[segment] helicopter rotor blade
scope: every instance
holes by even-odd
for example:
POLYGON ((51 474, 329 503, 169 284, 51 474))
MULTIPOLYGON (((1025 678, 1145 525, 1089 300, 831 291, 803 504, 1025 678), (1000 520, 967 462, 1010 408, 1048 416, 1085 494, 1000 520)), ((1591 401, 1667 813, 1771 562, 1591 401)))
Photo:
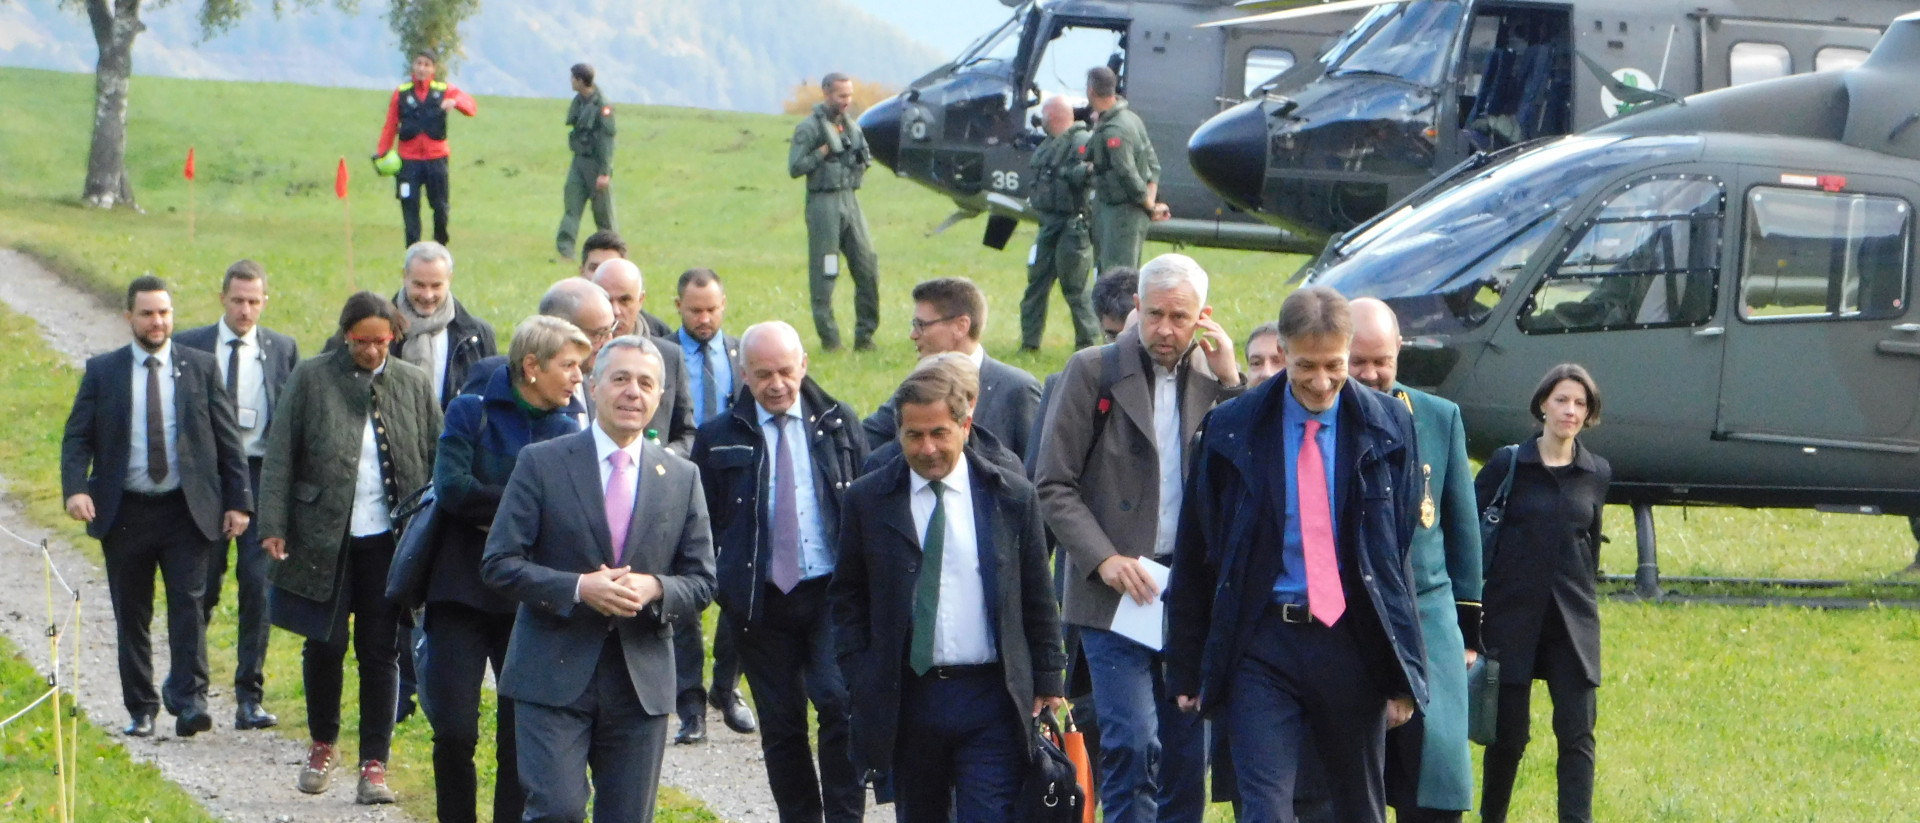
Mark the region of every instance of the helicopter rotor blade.
POLYGON ((1402 0, 1337 0, 1316 4, 1199 24, 1197 28, 1208 28, 1257 24, 1297 19, 1314 16, 1347 12, 1400 2, 1402 0))

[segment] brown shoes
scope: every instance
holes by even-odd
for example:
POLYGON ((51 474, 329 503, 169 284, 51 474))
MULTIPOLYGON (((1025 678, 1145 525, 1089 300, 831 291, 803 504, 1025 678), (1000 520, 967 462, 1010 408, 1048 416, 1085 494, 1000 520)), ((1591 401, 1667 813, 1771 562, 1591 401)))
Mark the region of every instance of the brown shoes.
POLYGON ((298 776, 297 787, 299 791, 309 794, 320 794, 325 792, 330 782, 331 771, 335 761, 335 752, 332 744, 315 741, 311 743, 306 763, 298 776))
POLYGON ((387 786, 384 764, 376 759, 362 762, 360 778, 356 790, 356 803, 363 805, 390 804, 396 802, 398 796, 387 786))

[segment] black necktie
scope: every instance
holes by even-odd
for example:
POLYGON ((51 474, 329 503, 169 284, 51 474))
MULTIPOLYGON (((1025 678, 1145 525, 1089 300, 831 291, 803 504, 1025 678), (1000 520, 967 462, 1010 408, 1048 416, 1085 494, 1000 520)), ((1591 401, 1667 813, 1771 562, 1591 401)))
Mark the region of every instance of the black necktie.
POLYGON ((160 370, 163 363, 156 357, 149 355, 144 362, 147 369, 146 416, 147 472, 150 482, 156 484, 162 483, 169 474, 166 446, 164 415, 161 393, 160 370))
POLYGON ((245 342, 240 339, 236 338, 228 342, 230 351, 227 363, 225 386, 229 398, 237 408, 240 404, 238 398, 238 373, 240 362, 240 351, 245 342))
POLYGON ((718 393, 711 357, 711 341, 702 341, 697 349, 701 360, 701 370, 703 378, 703 388, 700 424, 717 415, 718 393))

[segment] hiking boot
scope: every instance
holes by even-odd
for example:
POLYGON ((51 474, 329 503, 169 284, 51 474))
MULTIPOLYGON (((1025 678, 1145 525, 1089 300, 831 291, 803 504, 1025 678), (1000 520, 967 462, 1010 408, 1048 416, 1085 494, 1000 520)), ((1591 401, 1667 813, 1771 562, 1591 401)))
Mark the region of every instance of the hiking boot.
POLYGON ((331 770, 334 764, 335 752, 332 744, 315 741, 310 746, 306 763, 299 775, 296 785, 299 791, 309 794, 323 794, 330 784, 331 770))
POLYGON ((398 799, 386 783, 386 771, 381 761, 375 760, 367 760, 362 763, 359 781, 356 790, 356 802, 361 805, 392 804, 398 799))

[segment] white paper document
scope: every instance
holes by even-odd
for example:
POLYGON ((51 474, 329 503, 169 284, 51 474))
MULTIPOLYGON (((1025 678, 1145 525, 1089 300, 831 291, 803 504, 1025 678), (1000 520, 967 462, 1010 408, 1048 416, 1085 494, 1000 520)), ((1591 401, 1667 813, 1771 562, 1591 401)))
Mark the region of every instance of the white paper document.
POLYGON ((1162 592, 1149 605, 1141 606, 1129 596, 1123 594, 1109 630, 1135 641, 1156 651, 1162 650, 1164 643, 1164 596, 1169 578, 1170 569, 1148 558, 1138 558, 1139 564, 1153 580, 1162 592))

